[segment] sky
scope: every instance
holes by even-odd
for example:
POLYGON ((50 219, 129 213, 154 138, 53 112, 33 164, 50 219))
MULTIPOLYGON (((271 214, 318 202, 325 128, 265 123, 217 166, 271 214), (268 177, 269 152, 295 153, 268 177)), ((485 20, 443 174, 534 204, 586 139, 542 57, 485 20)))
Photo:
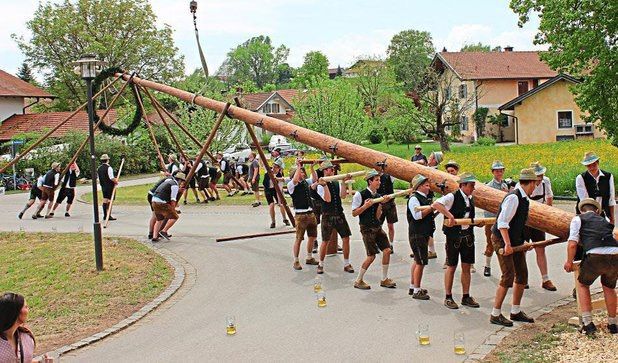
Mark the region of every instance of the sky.
MULTIPOLYGON (((198 0, 197 16, 201 42, 211 73, 219 67, 229 50, 253 36, 268 35, 276 47, 284 43, 290 50, 288 63, 295 68, 301 65, 306 52, 318 50, 326 54, 332 68, 339 66, 347 67, 360 57, 367 56, 384 57, 391 38, 400 31, 411 29, 422 30, 431 32, 436 50, 458 51, 465 44, 480 42, 494 46, 513 46, 515 50, 532 50, 545 49, 532 44, 538 25, 536 17, 522 29, 517 26, 517 17, 508 6, 509 0, 443 0, 439 1, 411 0, 198 0)), ((0 23, 0 69, 15 74, 25 57, 11 38, 12 33, 27 39, 31 36, 25 25, 38 6, 40 0, 0 0, 0 13, 7 14, 0 23)), ((188 0, 150 0, 160 26, 168 23, 174 30, 174 42, 185 57, 185 73, 190 73, 200 65, 188 0)), ((61 0, 46 0, 56 3, 61 0)))

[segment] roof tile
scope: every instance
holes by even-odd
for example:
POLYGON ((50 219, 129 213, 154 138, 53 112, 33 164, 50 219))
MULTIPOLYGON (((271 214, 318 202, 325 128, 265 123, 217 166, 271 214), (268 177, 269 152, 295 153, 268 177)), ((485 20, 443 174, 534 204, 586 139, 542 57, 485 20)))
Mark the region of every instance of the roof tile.
POLYGON ((47 92, 0 69, 0 96, 9 97, 31 97, 52 98, 56 98, 53 96, 47 92))
POLYGON ((552 78, 558 74, 539 58, 540 52, 534 51, 504 51, 502 52, 442 52, 438 53, 439 57, 445 60, 452 69, 464 80, 485 79, 510 79, 533 78, 552 78))

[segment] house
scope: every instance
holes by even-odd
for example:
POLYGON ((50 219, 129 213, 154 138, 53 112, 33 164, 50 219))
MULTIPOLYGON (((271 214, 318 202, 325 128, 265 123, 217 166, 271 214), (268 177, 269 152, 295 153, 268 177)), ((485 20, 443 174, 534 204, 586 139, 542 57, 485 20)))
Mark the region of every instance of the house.
POLYGON ((585 115, 574 101, 574 96, 568 87, 581 82, 567 74, 559 74, 534 88, 505 103, 498 108, 501 112, 510 114, 509 118, 515 119, 515 143, 524 144, 541 143, 576 139, 603 138, 607 136, 593 123, 587 124, 583 121, 585 115))
POLYGON ((385 65, 384 61, 380 60, 368 59, 361 59, 356 61, 353 65, 343 71, 343 76, 346 77, 351 78, 359 76, 360 72, 366 67, 376 68, 385 65))
POLYGON ((16 115, 25 114, 27 108, 37 103, 42 99, 54 99, 55 97, 47 92, 0 69, 0 124, 9 117, 16 115))
MULTIPOLYGON (((470 92, 474 98, 474 106, 461 116, 460 125, 461 136, 464 142, 472 142, 478 137, 473 115, 477 108, 488 108, 488 115, 496 115, 500 113, 499 107, 509 101, 537 87, 558 74, 539 58, 540 53, 535 51, 513 51, 513 47, 505 47, 504 51, 486 52, 440 52, 436 54, 432 62, 432 66, 441 73, 443 77, 452 77, 456 81, 452 83, 450 91, 453 97, 468 99, 470 92)), ((499 141, 508 142, 515 142, 515 118, 506 116, 504 123, 498 127, 494 125, 486 125, 486 133, 495 135, 499 141)))
POLYGON ((249 110, 277 118, 284 121, 290 122, 294 114, 294 108, 292 105, 293 99, 298 95, 298 91, 295 89, 285 89, 268 92, 244 94, 241 96, 243 106, 249 110))
POLYGON ((337 77, 338 76, 343 76, 346 70, 340 66, 339 66, 335 68, 328 68, 328 71, 329 79, 333 79, 337 77))

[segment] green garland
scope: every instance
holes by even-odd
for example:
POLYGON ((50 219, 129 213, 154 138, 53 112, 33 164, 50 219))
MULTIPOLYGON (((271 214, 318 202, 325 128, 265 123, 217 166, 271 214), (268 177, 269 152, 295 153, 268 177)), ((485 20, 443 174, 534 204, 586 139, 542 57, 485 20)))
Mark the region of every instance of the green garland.
MULTIPOLYGON (((127 136, 135 130, 140 125, 143 114, 138 102, 138 95, 135 87, 131 87, 132 92, 136 107, 136 109, 131 123, 124 129, 118 129, 101 122, 98 127, 103 133, 115 136, 127 136)), ((105 79, 114 77, 116 73, 124 73, 123 69, 116 67, 111 67, 104 70, 94 79, 93 86, 93 93, 97 93, 105 79)), ((95 112, 95 122, 98 122, 99 117, 95 112)), ((95 99, 94 109, 96 110, 96 101, 95 99)))

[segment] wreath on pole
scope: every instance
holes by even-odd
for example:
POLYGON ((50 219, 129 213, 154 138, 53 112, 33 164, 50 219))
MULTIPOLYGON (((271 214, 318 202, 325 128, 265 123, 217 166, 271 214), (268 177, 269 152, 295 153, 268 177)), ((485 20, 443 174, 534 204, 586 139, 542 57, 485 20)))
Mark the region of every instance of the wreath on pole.
MULTIPOLYGON (((99 124, 98 128, 105 134, 116 136, 127 136, 137 129, 143 116, 141 108, 139 107, 138 98, 136 87, 131 87, 133 97, 136 109, 131 122, 126 128, 122 129, 115 128, 102 122, 99 124)), ((97 93, 103 83, 106 79, 114 77, 116 73, 125 73, 120 67, 111 67, 104 70, 94 79, 93 86, 93 93, 97 93)), ((99 116, 95 111, 94 119, 95 117, 95 122, 99 122, 99 116)), ((96 111, 96 100, 93 100, 94 104, 94 108, 96 111)))

